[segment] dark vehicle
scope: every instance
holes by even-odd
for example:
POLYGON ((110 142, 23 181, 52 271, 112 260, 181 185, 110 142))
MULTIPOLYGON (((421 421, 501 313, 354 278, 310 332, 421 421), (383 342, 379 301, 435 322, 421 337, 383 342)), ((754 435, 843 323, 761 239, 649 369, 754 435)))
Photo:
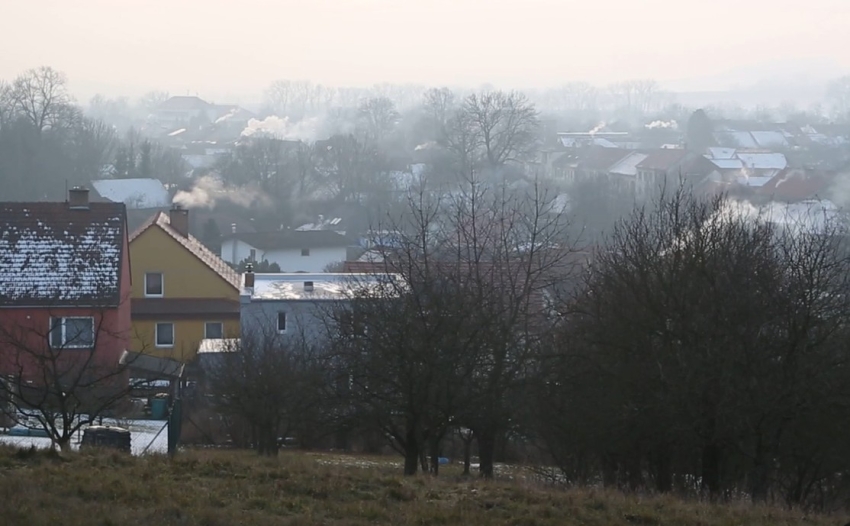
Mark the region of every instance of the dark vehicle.
POLYGON ((116 449, 127 452, 131 452, 131 433, 127 429, 115 426, 90 426, 84 430, 82 441, 80 445, 80 449, 87 449, 97 447, 116 449))

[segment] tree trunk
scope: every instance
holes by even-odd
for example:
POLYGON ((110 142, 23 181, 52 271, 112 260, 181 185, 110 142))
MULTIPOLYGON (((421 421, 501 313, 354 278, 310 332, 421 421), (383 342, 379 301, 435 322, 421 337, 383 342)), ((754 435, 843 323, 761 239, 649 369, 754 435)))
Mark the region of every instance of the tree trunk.
POLYGON ((407 476, 415 475, 418 469, 419 461, 419 449, 415 430, 412 426, 407 432, 404 448, 405 461, 404 468, 404 475, 407 476))
POLYGON ((709 491, 710 496, 713 500, 719 495, 721 487, 720 466, 720 457, 721 455, 719 446, 715 444, 708 444, 703 447, 702 458, 702 486, 709 491))
POLYGON ((477 439, 479 448, 480 470, 481 476, 485 478, 493 478, 494 472, 495 434, 494 430, 486 429, 477 434, 477 439))
POLYGON ((56 443, 62 453, 70 452, 72 450, 71 443, 71 436, 63 436, 56 439, 56 443))
POLYGON ((439 438, 435 437, 431 439, 430 443, 431 469, 431 473, 435 476, 437 476, 439 472, 440 442, 439 438))
POLYGON ((656 490, 662 493, 666 493, 672 491, 672 468, 669 455, 666 450, 658 450, 656 453, 655 463, 656 473, 656 490))
POLYGON ((463 454, 464 467, 463 471, 463 475, 467 476, 470 475, 471 461, 471 452, 473 436, 467 438, 463 438, 464 449, 463 454))

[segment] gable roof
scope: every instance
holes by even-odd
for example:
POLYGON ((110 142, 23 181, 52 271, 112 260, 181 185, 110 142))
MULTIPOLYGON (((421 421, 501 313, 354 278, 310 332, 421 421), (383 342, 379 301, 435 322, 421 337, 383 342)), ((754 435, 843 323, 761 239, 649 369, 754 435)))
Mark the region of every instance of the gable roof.
POLYGON ((581 154, 578 164, 579 168, 586 170, 601 171, 607 171, 613 166, 634 152, 629 150, 617 148, 608 148, 595 146, 587 148, 587 151, 581 154))
POLYGON ((637 169, 650 170, 667 171, 673 169, 687 157, 689 152, 683 149, 658 149, 649 153, 646 158, 637 165, 637 169))
POLYGON ((128 208, 137 209, 165 207, 170 205, 170 200, 168 192, 160 180, 151 178, 132 178, 128 179, 108 179, 92 181, 93 188, 101 197, 112 202, 124 202, 128 208))
POLYGON ((184 236, 171 226, 168 213, 160 211, 152 216, 135 231, 130 236, 131 243, 149 228, 156 226, 171 237, 235 289, 240 290, 241 281, 237 272, 193 236, 184 236))
POLYGON ((126 233, 126 209, 124 203, 90 203, 88 209, 71 209, 66 202, 19 202, 15 203, 0 203, 0 306, 53 306, 110 307, 119 305, 121 300, 121 275, 124 240, 126 233))
POLYGON ((327 247, 347 247, 352 243, 344 236, 336 232, 327 230, 282 230, 269 232, 249 232, 232 234, 224 238, 224 241, 231 240, 239 240, 255 248, 265 250, 314 248, 327 247))

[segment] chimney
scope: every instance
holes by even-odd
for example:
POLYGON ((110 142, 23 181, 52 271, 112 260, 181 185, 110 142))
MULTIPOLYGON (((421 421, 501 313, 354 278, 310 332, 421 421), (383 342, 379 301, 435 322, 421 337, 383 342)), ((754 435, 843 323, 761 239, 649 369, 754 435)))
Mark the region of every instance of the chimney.
POLYGON ((89 191, 86 187, 76 186, 69 190, 69 208, 79 210, 89 210, 89 191))
POLYGON ((312 292, 314 289, 314 282, 312 281, 305 281, 304 284, 304 291, 307 292, 312 292))
POLYGON ((188 238, 189 234, 189 221, 188 210, 182 208, 180 205, 174 204, 169 213, 170 226, 183 236, 188 238))
POLYGON ((246 270, 244 274, 244 287, 253 289, 255 282, 255 276, 253 270, 253 264, 249 263, 246 266, 246 270))

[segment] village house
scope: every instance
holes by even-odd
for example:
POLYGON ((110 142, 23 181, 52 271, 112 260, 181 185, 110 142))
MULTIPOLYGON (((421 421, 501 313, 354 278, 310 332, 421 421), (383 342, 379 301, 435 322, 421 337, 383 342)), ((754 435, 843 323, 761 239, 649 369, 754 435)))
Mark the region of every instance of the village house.
POLYGON ((133 261, 132 321, 134 333, 133 350, 187 363, 192 361, 202 340, 224 338, 239 334, 239 275, 189 232, 189 211, 174 205, 168 212, 158 212, 130 236, 130 251, 133 261))
POLYGON ((0 341, 0 373, 45 382, 44 371, 40 370, 41 357, 50 350, 54 356, 61 354, 62 363, 79 367, 118 368, 123 352, 128 349, 131 335, 131 278, 125 205, 121 203, 97 203, 89 201, 89 191, 84 188, 72 188, 66 202, 32 202, 0 203, 0 341))
POLYGON ((280 338, 282 342, 291 341, 317 342, 327 336, 329 315, 335 304, 351 301, 352 297, 375 284, 386 274, 380 273, 356 274, 344 273, 256 273, 249 271, 243 274, 243 286, 240 298, 241 333, 243 341, 272 337, 280 338))
POLYGON ((332 230, 281 230, 270 232, 255 232, 233 233, 223 239, 221 247, 221 259, 236 266, 243 261, 258 262, 267 261, 278 265, 282 272, 322 272, 330 266, 341 263, 347 259, 347 250, 351 243, 348 238, 332 230))

